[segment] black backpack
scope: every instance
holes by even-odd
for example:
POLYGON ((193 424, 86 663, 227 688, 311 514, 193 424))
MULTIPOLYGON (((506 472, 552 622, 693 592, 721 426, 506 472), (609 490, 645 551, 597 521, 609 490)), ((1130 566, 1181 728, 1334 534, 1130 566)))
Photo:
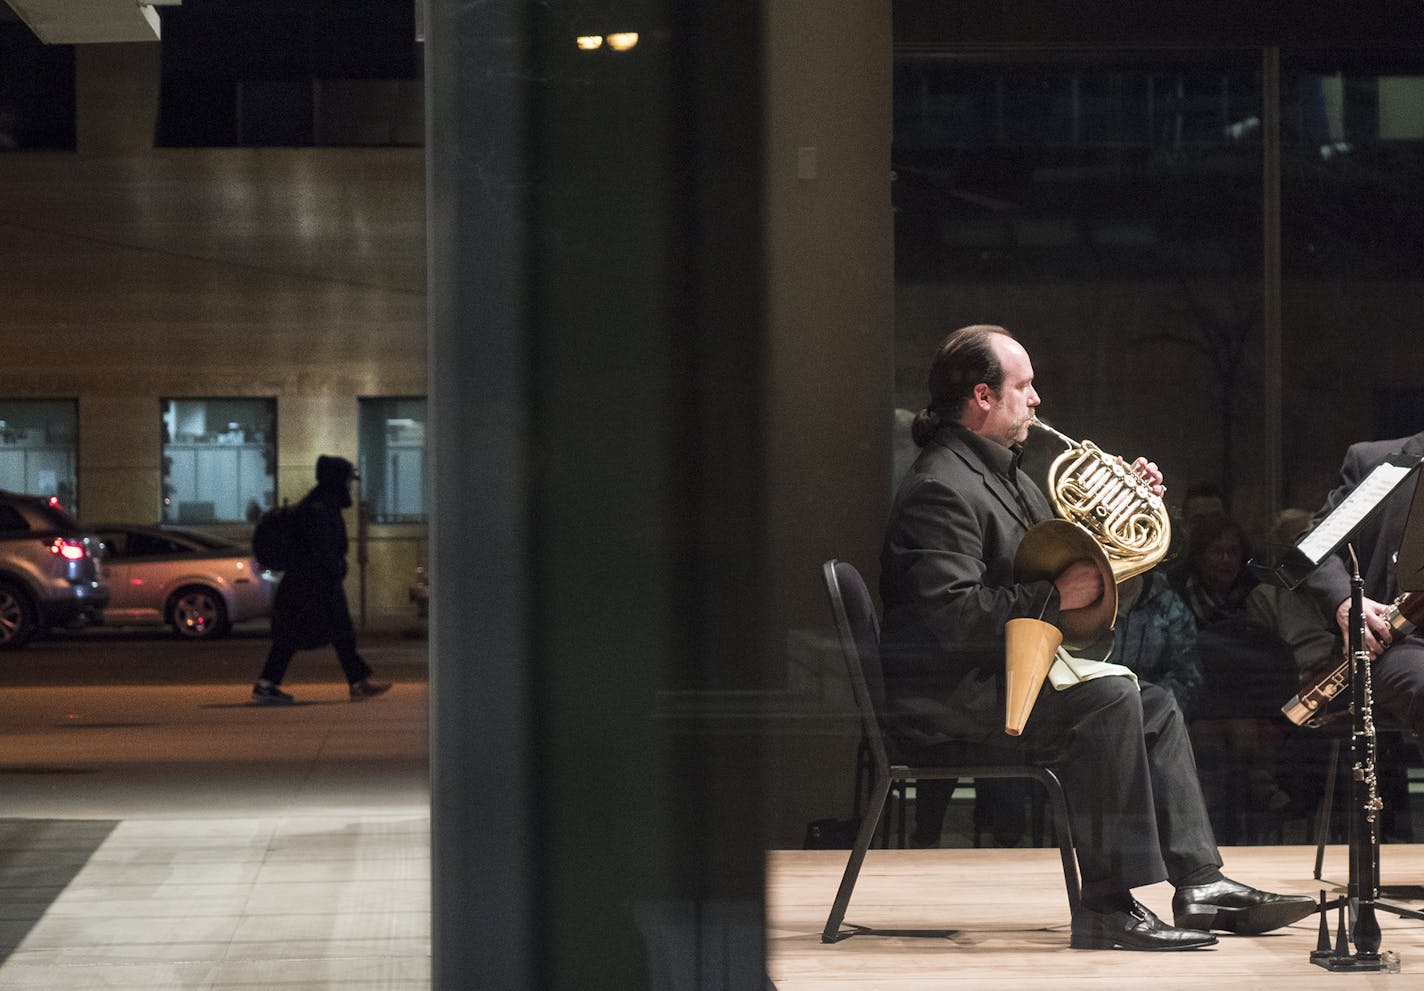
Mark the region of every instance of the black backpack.
POLYGON ((252 541, 253 556, 264 569, 275 571, 284 571, 290 567, 295 542, 294 535, 297 508, 283 505, 266 511, 260 517, 253 532, 252 541))

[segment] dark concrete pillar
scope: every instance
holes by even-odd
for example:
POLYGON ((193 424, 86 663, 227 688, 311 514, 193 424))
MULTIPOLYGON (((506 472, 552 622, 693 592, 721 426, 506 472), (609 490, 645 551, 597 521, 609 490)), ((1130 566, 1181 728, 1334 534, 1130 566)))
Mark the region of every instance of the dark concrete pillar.
POLYGON ((764 337, 759 5, 740 0, 695 4, 427 0, 426 15, 431 447, 433 472, 431 654, 433 964, 435 989, 757 987, 763 970, 760 726, 752 714, 715 703, 763 687, 758 605, 765 591, 761 431, 764 337), (633 49, 580 51, 577 35, 637 31, 633 49))

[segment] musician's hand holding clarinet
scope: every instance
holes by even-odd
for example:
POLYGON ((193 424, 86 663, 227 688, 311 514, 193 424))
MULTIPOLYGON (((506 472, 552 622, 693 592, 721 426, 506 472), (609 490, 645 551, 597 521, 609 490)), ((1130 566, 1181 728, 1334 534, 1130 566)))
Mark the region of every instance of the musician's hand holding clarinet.
MULTIPOLYGON (((1365 624, 1365 645, 1369 652, 1371 659, 1375 659, 1391 645, 1393 638, 1393 632, 1389 619, 1389 606, 1366 597, 1363 601, 1365 624)), ((1350 599, 1346 598, 1338 606, 1334 615, 1345 643, 1350 641, 1350 599)))

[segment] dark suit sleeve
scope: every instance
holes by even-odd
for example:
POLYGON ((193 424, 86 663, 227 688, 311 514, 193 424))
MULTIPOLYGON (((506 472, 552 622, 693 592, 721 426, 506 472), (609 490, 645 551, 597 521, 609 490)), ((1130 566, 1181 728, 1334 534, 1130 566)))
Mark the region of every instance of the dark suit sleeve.
POLYGON ((887 537, 887 562, 891 563, 899 607, 916 610, 916 625, 930 632, 941 647, 952 652, 1002 643, 1005 623, 1012 618, 1028 616, 1055 622, 1058 614, 1058 592, 1051 582, 1014 583, 1012 573, 1013 554, 1022 535, 1022 526, 981 495, 956 491, 939 479, 923 476, 904 495, 887 537))

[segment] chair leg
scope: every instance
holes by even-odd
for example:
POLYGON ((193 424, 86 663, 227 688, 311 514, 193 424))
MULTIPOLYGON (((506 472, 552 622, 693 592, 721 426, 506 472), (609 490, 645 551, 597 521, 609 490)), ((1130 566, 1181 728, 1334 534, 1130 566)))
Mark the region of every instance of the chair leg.
POLYGON ((1050 768, 1039 768, 1039 782, 1047 793, 1052 804, 1053 826, 1062 865, 1070 911, 1075 912, 1081 902, 1081 887, 1072 837, 1067 803, 1059 780, 1050 768))
MULTIPOLYGON (((869 848, 891 849, 891 835, 894 829, 897 805, 903 801, 903 783, 896 781, 891 781, 877 827, 871 838, 869 848)), ((872 795, 869 799, 867 813, 874 799, 872 795)))
POLYGON ((862 864, 884 812, 892 781, 886 775, 875 783, 846 866, 837 894, 822 934, 822 943, 835 943, 841 938, 840 929, 862 864))
POLYGON ((1324 853, 1332 817, 1334 792, 1340 751, 1340 740, 1335 738, 1332 742, 1324 787, 1317 813, 1316 826, 1317 849, 1314 867, 1314 878, 1320 881, 1322 874, 1324 853))
POLYGON ((908 783, 901 780, 899 784, 898 805, 898 847, 905 850, 908 846, 907 837, 908 811, 909 807, 907 799, 908 783))

